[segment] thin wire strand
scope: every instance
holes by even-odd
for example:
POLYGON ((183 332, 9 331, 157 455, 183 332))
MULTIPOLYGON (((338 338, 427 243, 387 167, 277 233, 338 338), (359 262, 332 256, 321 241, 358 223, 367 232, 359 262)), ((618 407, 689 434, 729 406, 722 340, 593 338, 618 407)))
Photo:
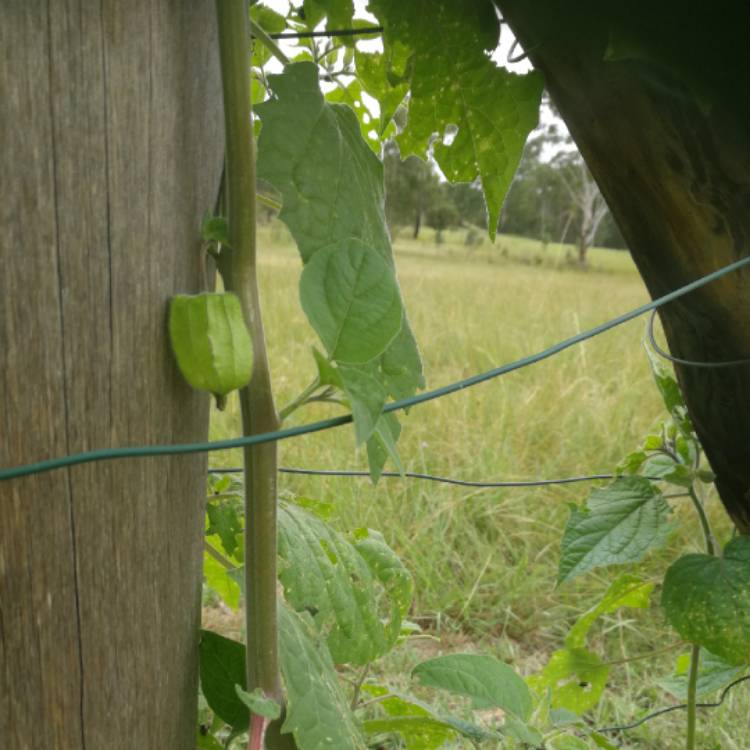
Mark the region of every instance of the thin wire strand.
MULTIPOLYGON (((481 481, 464 480, 451 477, 447 477, 415 472, 403 472, 383 471, 380 476, 390 478, 403 478, 424 480, 460 486, 479 488, 503 488, 530 487, 567 484, 590 481, 615 479, 618 475, 610 474, 600 474, 541 480, 481 481)), ((279 473, 310 476, 367 478, 371 476, 369 471, 361 470, 307 469, 309 468, 278 467, 279 473)), ((240 473, 244 470, 240 468, 212 468, 207 471, 213 474, 221 474, 240 473)), ((660 478, 649 478, 655 481, 660 478)))
MULTIPOLYGON (((643 717, 637 721, 624 725, 601 728, 597 728, 595 731, 601 733, 612 733, 630 730, 636 728, 649 721, 657 717, 674 711, 686 709, 688 704, 680 704, 673 706, 665 707, 643 717)), ((697 703, 695 708, 717 708, 722 705, 726 697, 732 689, 741 683, 750 680, 750 675, 746 675, 735 680, 725 687, 722 692, 718 701, 705 703, 697 703)))
MULTIPOLYGON (((144 446, 101 449, 0 469, 0 482, 12 479, 94 461, 153 456, 177 455, 224 450, 277 441, 334 428, 352 422, 354 417, 350 414, 271 432, 218 441, 181 444, 144 446)), ((539 352, 476 375, 424 393, 386 404, 382 412, 387 413, 401 410, 446 396, 547 359, 570 347, 601 334, 685 295, 743 267, 750 265, 750 255, 706 275, 663 296, 590 329, 563 340, 539 352)))
POLYGON ((655 353, 668 361, 685 366, 700 368, 717 368, 743 366, 750 364, 750 358, 734 360, 714 362, 710 362, 689 360, 674 356, 665 350, 657 343, 655 335, 654 324, 657 312, 655 308, 649 317, 647 329, 647 334, 650 345, 655 353))
POLYGON ((283 32, 268 34, 273 39, 299 39, 323 37, 342 37, 377 34, 382 33, 384 29, 381 25, 356 29, 323 30, 304 32, 283 32))

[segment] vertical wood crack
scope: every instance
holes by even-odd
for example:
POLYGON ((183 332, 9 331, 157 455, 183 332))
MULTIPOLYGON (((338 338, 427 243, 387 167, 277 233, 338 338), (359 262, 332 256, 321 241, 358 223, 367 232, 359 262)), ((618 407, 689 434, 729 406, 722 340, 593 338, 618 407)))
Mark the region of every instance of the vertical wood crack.
MULTIPOLYGON (((62 256, 60 244, 60 219, 57 148, 55 123, 52 27, 50 0, 47 1, 47 37, 49 88, 50 93, 49 102, 51 162, 52 167, 54 216, 56 263, 60 328, 60 352, 62 360, 62 376, 63 410, 66 452, 70 454, 70 423, 68 403, 67 362, 65 340, 65 311, 64 296, 65 288, 62 267, 62 256)), ((86 750, 84 711, 84 672, 79 577, 74 505, 74 493, 71 473, 71 469, 66 469, 67 483, 74 593, 79 670, 79 712, 81 743, 81 750, 86 750)))

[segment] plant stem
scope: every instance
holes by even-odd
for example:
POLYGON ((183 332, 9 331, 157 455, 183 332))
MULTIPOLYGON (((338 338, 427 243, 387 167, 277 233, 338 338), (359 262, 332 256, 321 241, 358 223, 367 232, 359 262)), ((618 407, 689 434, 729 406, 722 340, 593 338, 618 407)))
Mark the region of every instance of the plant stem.
MULTIPOLYGON (((696 720, 696 698, 700 656, 700 646, 694 643, 691 650, 691 656, 687 695, 687 727, 686 750, 694 750, 695 746, 696 720)), ((700 520, 706 546, 706 550, 709 555, 715 555, 717 551, 713 536, 704 507, 693 486, 689 490, 689 494, 700 520)))
POLYGON ((212 546, 209 542, 205 541, 204 544, 204 550, 227 570, 235 570, 237 566, 212 546))
POLYGON ((276 59, 284 65, 288 64, 290 60, 281 49, 277 43, 269 36, 267 32, 254 21, 249 18, 249 24, 252 35, 266 47, 276 59))
MULTIPOLYGON (((243 435, 277 430, 279 423, 273 399, 257 283, 255 221, 255 152, 249 79, 250 73, 250 34, 246 0, 216 0, 226 128, 226 165, 231 275, 230 290, 238 295, 252 339, 254 356, 253 373, 250 385, 240 391, 243 435)), ((264 693, 278 701, 282 698, 279 670, 276 583, 276 508, 277 444, 272 442, 244 448, 246 529, 245 537, 246 636, 247 640, 247 691, 262 688, 264 693)))
POLYGON ((690 486, 688 493, 695 508, 699 518, 704 537, 707 553, 710 555, 716 555, 716 548, 711 528, 704 507, 693 486, 690 486))
POLYGON ((316 377, 296 398, 280 410, 279 415, 281 423, 296 410, 308 402, 315 392, 320 386, 319 378, 316 377))
POLYGON ((700 647, 697 645, 692 645, 691 658, 687 694, 687 727, 686 750, 695 750, 696 716, 696 697, 700 655, 700 647))
POLYGON ((351 710, 354 711, 358 706, 362 686, 368 674, 371 665, 368 662, 364 667, 357 680, 355 683, 351 705, 351 710))

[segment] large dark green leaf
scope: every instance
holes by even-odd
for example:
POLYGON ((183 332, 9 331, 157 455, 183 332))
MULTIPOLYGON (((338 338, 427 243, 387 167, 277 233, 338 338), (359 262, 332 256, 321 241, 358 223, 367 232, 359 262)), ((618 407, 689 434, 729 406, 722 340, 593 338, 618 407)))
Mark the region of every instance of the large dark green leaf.
POLYGON ((680 558, 668 568, 663 585, 662 603, 669 621, 684 639, 701 646, 732 665, 750 663, 750 537, 737 537, 726 545, 722 558, 704 554, 689 554, 680 558))
POLYGON ((563 536, 558 578, 560 583, 598 567, 640 561, 649 550, 663 546, 673 527, 668 518, 670 510, 660 491, 644 477, 627 476, 617 478, 611 485, 594 490, 590 495, 585 509, 573 508, 563 536))
POLYGON ((309 616, 303 616, 282 605, 279 609, 279 631, 281 668, 287 695, 287 714, 282 731, 293 733, 298 747, 304 750, 365 750, 365 744, 359 727, 342 692, 338 676, 325 643, 319 641, 319 635, 311 625, 309 616))
POLYGON ((385 27, 386 52, 395 45, 403 45, 412 50, 408 125, 397 139, 403 156, 415 154, 424 158, 430 145, 443 173, 451 182, 471 182, 480 177, 488 211, 490 236, 494 237, 501 205, 518 165, 527 136, 537 123, 543 83, 540 73, 517 75, 497 66, 484 51, 494 49, 498 40, 498 19, 491 0, 467 0, 461 3, 426 0, 370 0, 369 9, 377 15, 385 27), (450 126, 456 127, 458 132, 445 136, 450 126))
POLYGON ((245 662, 245 646, 241 643, 231 640, 211 631, 202 630, 199 649, 201 690, 210 708, 219 718, 239 733, 249 727, 250 712, 236 692, 235 685, 239 685, 242 689, 246 689, 245 662))

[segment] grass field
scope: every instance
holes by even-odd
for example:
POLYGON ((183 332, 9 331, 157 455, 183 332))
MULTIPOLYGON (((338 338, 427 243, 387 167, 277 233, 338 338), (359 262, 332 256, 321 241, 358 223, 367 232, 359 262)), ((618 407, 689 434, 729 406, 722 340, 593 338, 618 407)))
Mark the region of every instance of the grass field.
MULTIPOLYGON (((334 524, 346 529, 364 525, 381 530, 415 576, 416 594, 412 617, 430 635, 401 648, 383 667, 389 673, 408 669, 423 651, 479 650, 492 652, 528 674, 542 667, 577 615, 593 604, 615 574, 593 574, 555 590, 559 543, 570 503, 584 500, 587 485, 537 489, 474 490, 413 480, 383 479, 375 488, 367 479, 280 477, 282 489, 334 503, 334 524)), ((399 449, 407 470, 478 480, 549 478, 610 471, 663 413, 642 346, 645 321, 640 319, 534 366, 412 410, 404 419, 399 449)), ((593 249, 586 271, 574 265, 570 248, 509 237, 467 246, 462 233, 448 233, 438 246, 431 230, 417 241, 396 235, 395 247, 400 282, 422 355, 430 389, 534 352, 647 301, 647 293, 627 253, 593 249)), ((316 342, 298 304, 297 283, 300 265, 293 244, 279 224, 261 230, 262 293, 277 405, 282 407, 307 385, 315 373, 310 348, 316 342)), ((633 661, 613 669, 606 699, 590 718, 597 725, 626 722, 656 707, 675 702, 654 681, 671 673, 676 655, 685 649, 675 648, 651 660, 633 661)), ((676 644, 659 611, 657 586, 651 611, 626 610, 603 619, 592 634, 590 648, 607 660, 620 661, 676 644)), ((350 426, 281 443, 281 465, 318 468, 366 468, 366 455, 355 447, 350 426)), ((745 750, 750 693, 739 686, 722 708, 699 715, 699 748, 745 750)), ((684 712, 674 712, 618 739, 623 748, 682 748, 684 712)), ((678 508, 681 528, 668 549, 649 558, 648 572, 655 580, 680 550, 700 550, 700 534, 688 508, 678 508)), ((231 400, 228 412, 214 414, 211 430, 214 439, 240 434, 237 404, 231 400)), ((338 413, 333 406, 312 406, 293 414, 292 423, 306 422, 338 413)), ((709 507, 722 541, 730 529, 714 497, 709 507)), ((238 452, 212 455, 214 466, 239 466, 238 452)))

